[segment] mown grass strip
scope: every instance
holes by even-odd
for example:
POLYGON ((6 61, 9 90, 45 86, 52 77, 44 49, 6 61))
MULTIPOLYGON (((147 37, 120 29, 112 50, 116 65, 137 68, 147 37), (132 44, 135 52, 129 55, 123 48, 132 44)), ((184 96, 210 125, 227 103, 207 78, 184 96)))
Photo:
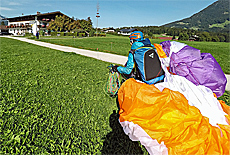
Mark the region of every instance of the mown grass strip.
POLYGON ((106 68, 109 64, 98 60, 77 55, 73 53, 66 53, 6 38, 0 38, 1 48, 1 55, 0 59, 1 69, 0 106, 0 154, 59 154, 63 153, 84 154, 132 154, 130 153, 141 154, 146 153, 146 150, 141 146, 139 142, 132 142, 124 133, 118 122, 116 99, 107 96, 103 91, 108 71, 106 68), (133 152, 129 152, 127 148, 131 148, 133 152))

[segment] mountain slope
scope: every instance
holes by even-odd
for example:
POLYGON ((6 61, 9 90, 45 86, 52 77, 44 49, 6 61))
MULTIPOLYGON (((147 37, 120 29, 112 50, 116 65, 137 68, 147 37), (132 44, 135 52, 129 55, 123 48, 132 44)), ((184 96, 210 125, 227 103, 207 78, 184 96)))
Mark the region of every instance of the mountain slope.
POLYGON ((188 18, 163 25, 163 26, 168 27, 184 28, 191 29, 199 30, 203 31, 216 32, 222 31, 223 32, 229 32, 230 21, 229 18, 229 1, 227 0, 218 0, 204 9, 188 18))
POLYGON ((3 20, 4 19, 5 19, 5 17, 1 15, 0 16, 0 26, 2 23, 2 21, 4 21, 4 24, 7 25, 8 24, 7 21, 3 20))
POLYGON ((0 20, 4 19, 5 17, 1 15, 0 16, 0 20))

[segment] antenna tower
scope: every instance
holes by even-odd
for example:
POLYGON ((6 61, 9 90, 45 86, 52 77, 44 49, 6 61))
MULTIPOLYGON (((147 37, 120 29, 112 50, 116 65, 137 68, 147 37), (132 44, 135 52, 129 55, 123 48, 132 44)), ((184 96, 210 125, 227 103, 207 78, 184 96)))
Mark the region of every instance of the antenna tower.
POLYGON ((99 12, 99 3, 97 3, 97 16, 96 14, 97 21, 96 34, 97 37, 98 33, 97 35, 98 26, 98 18, 100 17, 99 12))

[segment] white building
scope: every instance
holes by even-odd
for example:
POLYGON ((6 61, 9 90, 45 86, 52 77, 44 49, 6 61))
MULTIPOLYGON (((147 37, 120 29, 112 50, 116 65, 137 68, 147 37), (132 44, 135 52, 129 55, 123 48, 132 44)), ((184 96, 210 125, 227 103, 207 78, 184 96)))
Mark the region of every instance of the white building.
POLYGON ((103 33, 111 32, 115 32, 116 30, 112 27, 108 27, 110 28, 107 28, 103 30, 105 32, 103 33))
POLYGON ((130 33, 136 29, 133 28, 131 29, 122 29, 117 32, 117 34, 126 35, 126 36, 132 34, 130 33))
POLYGON ((22 35, 26 33, 31 33, 34 35, 36 35, 37 31, 43 30, 43 31, 47 32, 47 28, 49 24, 50 21, 55 20, 56 15, 61 16, 65 15, 59 11, 55 11, 57 12, 43 13, 37 12, 37 14, 33 15, 25 15, 17 17, 9 18, 7 18, 8 22, 8 24, 7 28, 9 29, 9 33, 11 33, 15 35, 22 35))

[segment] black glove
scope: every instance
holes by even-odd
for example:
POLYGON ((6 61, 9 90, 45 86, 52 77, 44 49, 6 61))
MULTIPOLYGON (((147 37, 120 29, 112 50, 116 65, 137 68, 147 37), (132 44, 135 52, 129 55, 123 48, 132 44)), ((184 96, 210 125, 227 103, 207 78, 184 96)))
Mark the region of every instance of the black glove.
POLYGON ((117 67, 120 67, 116 65, 112 67, 112 71, 114 72, 118 72, 117 67))

